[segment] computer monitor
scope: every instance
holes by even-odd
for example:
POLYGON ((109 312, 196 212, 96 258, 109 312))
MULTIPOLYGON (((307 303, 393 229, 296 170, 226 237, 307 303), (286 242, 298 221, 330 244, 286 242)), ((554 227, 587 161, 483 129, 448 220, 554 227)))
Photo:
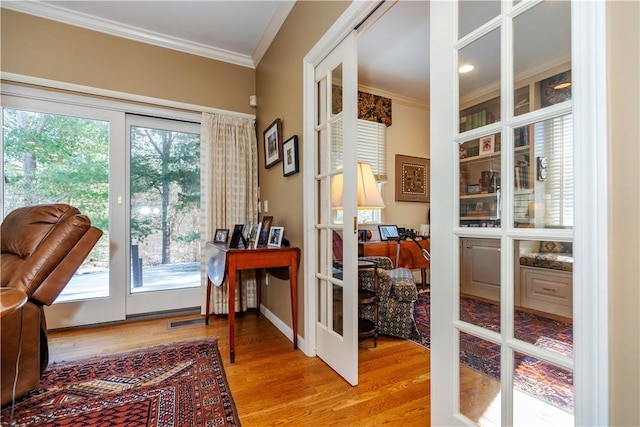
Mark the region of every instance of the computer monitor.
POLYGON ((396 240, 399 238, 399 234, 398 230, 397 225, 379 225, 378 228, 379 228, 380 238, 383 241, 392 240, 396 240))

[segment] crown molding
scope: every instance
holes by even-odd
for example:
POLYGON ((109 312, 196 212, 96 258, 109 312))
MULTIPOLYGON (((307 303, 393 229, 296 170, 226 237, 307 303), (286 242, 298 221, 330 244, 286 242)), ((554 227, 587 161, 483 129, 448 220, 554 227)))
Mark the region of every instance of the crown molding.
POLYGON ((107 34, 208 58, 250 68, 254 68, 264 54, 275 37, 280 27, 295 4, 295 1, 282 1, 270 22, 252 56, 244 55, 222 49, 169 36, 86 14, 65 9, 50 3, 45 3, 38 1, 6 1, 2 3, 2 8, 8 9, 107 34))
POLYGON ((253 53, 252 60, 254 67, 258 65, 261 60, 276 36, 278 32, 296 3, 296 0, 286 0, 280 2, 273 16, 264 32, 253 53))

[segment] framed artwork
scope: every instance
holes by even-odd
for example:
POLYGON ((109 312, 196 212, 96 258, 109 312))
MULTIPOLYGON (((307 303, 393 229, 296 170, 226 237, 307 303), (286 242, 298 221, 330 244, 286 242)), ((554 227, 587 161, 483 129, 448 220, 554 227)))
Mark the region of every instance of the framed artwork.
POLYGON ((479 142, 480 150, 480 154, 489 154, 494 152, 495 150, 495 135, 491 135, 480 138, 479 142))
POLYGON ((281 119, 277 119, 263 132, 264 142, 265 164, 265 168, 270 168, 282 160, 282 124, 281 119))
POLYGON ((214 243, 226 243, 228 239, 229 231, 229 229, 216 229, 214 236, 214 243))
POLYGON ((266 245, 268 240, 268 237, 272 222, 273 222, 273 216, 263 216, 262 227, 262 229, 260 233, 260 237, 258 243, 262 245, 266 245))
POLYGON ((283 176, 287 176, 292 175, 299 172, 298 144, 298 139, 297 135, 293 136, 283 143, 283 176))
POLYGON ((278 226, 272 226, 270 229, 268 237, 268 242, 267 246, 270 247, 278 247, 278 249, 281 245, 284 229, 284 227, 278 226))
POLYGON ((421 202, 430 202, 430 159, 400 155, 395 155, 396 201, 421 202))

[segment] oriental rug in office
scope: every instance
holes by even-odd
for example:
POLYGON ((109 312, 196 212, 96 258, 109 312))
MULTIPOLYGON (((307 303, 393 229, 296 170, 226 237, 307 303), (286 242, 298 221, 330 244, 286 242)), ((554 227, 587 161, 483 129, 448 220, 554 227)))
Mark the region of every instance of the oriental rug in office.
MULTIPOLYGON (((532 357, 516 353, 514 379, 516 389, 570 413, 573 413, 574 396, 573 389, 573 376, 572 372, 532 357)), ((573 353, 573 336, 571 324, 515 310, 515 334, 516 338, 571 357, 573 353)), ((460 346, 462 363, 474 370, 499 380, 500 366, 500 346, 461 332, 460 346)), ((460 311, 462 320, 498 332, 500 327, 500 317, 499 306, 470 298, 461 297, 460 311)), ((414 336, 412 340, 428 348, 430 347, 430 293, 421 293, 415 305, 414 315, 420 336, 414 336)))
POLYGON ((50 365, 41 379, 40 388, 16 402, 12 419, 10 405, 2 410, 2 425, 93 426, 190 426, 194 425, 240 426, 235 404, 228 388, 226 377, 215 339, 200 339, 167 344, 108 356, 70 362, 63 362, 50 365))

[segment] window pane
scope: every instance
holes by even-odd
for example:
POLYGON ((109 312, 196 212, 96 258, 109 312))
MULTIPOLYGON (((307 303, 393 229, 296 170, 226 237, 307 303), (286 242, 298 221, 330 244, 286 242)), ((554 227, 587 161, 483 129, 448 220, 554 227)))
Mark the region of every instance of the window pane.
POLYGON ((499 227, 501 215, 501 135, 498 133, 464 142, 459 147, 460 167, 459 171, 460 177, 460 227, 499 227))
POLYGON ((59 296, 56 302, 105 297, 109 296, 109 223, 108 219, 109 165, 109 122, 75 117, 18 110, 5 108, 3 112, 4 166, 4 214, 23 206, 47 203, 65 203, 76 207, 91 220, 92 224, 103 231, 103 235, 59 296))
POLYGON ((516 249, 515 253, 514 302, 515 309, 514 322, 515 338, 543 348, 549 351, 572 357, 573 353, 573 246, 572 242, 520 240, 515 242, 516 249))
POLYGON ((573 408, 574 400, 573 372, 525 354, 514 352, 515 363, 513 375, 514 379, 514 400, 513 404, 514 426, 574 426, 573 408))
POLYGON ((130 191, 132 286, 131 292, 159 290, 200 286, 200 234, 199 230, 200 206, 200 138, 198 134, 148 127, 130 126, 131 160, 131 187, 130 191))
POLYGON ((470 71, 459 73, 460 133, 490 124, 501 120, 500 101, 500 30, 496 29, 459 50, 458 61, 460 67, 467 65, 475 67, 470 71))
POLYGON ((570 114, 514 129, 514 227, 555 228, 573 228, 573 127, 572 116, 570 114))
POLYGON ((571 2, 565 1, 545 1, 514 18, 514 80, 515 84, 514 105, 514 115, 518 115, 539 109, 571 99, 571 2))
POLYGON ((481 0, 465 1, 463 0, 458 2, 459 14, 459 19, 458 23, 459 27, 459 39, 497 16, 500 12, 500 2, 494 1, 485 1, 481 0))
POLYGON ((460 240, 460 264, 461 268, 460 277, 460 320, 499 333, 501 329, 500 308, 500 241, 496 239, 464 238, 460 240))
POLYGON ((460 405, 460 412, 480 426, 501 426, 500 365, 500 345, 463 332, 459 332, 460 405))

